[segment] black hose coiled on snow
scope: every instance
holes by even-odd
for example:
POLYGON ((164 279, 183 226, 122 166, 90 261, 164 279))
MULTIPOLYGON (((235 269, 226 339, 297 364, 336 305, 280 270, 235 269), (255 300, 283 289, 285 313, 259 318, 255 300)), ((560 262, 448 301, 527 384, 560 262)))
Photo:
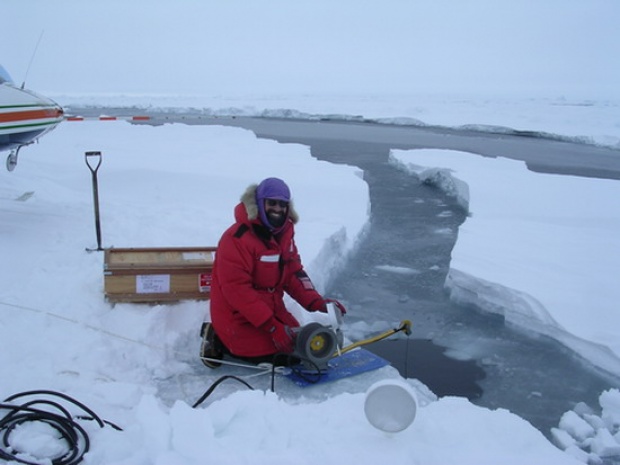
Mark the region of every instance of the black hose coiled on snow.
POLYGON ((108 425, 120 431, 119 427, 98 417, 92 410, 76 400, 62 393, 44 390, 37 390, 20 393, 9 397, 0 404, 0 410, 8 411, 0 420, 0 459, 8 461, 14 461, 30 465, 38 465, 49 460, 53 465, 74 465, 82 461, 84 454, 90 449, 90 440, 84 428, 74 420, 95 420, 101 428, 108 425), (20 426, 30 422, 40 422, 48 425, 57 432, 66 445, 66 452, 59 455, 38 461, 26 460, 27 453, 16 449, 11 444, 11 434, 20 426), (72 417, 68 410, 59 403, 54 401, 42 399, 29 401, 19 405, 8 403, 20 398, 35 395, 45 395, 59 398, 78 407, 89 415, 72 417))

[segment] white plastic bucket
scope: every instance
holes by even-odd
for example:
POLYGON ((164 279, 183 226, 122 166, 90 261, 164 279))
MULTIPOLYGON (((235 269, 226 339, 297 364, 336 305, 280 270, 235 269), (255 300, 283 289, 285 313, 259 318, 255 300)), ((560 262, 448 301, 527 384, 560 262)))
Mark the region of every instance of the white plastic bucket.
POLYGON ((404 430, 411 425, 415 418, 417 411, 417 397, 412 387, 403 380, 391 379, 380 381, 374 384, 367 390, 364 407, 366 417, 372 426, 384 432, 399 432, 404 430))

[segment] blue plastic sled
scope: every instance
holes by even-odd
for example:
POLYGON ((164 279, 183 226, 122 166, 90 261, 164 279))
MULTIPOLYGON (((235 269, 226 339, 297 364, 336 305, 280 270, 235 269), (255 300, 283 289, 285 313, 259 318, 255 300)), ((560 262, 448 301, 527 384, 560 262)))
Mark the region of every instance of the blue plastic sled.
POLYGON ((389 365, 388 361, 364 349, 359 348, 343 354, 330 360, 328 364, 328 369, 320 374, 310 371, 305 371, 301 366, 284 375, 300 387, 305 387, 334 381, 377 369, 389 365))

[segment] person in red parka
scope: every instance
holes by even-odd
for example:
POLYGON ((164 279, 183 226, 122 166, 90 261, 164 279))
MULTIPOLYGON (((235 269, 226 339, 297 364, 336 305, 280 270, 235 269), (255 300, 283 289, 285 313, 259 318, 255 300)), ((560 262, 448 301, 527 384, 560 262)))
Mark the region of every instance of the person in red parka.
MULTIPOLYGON (((295 226, 299 218, 294 208, 289 188, 283 180, 273 177, 249 186, 234 209, 235 223, 224 232, 218 244, 213 267, 210 301, 211 323, 203 323, 201 355, 204 364, 212 368, 220 365, 212 359, 221 359, 225 351, 236 357, 256 362, 269 361, 274 363, 273 355, 280 353, 290 354, 294 349, 294 337, 292 328, 299 327, 299 321, 286 309, 283 298, 285 292, 308 311, 326 311, 326 303, 332 299, 324 299, 314 287, 304 268, 294 240, 295 226)), ((341 311, 346 312, 341 304, 337 303, 341 311)))

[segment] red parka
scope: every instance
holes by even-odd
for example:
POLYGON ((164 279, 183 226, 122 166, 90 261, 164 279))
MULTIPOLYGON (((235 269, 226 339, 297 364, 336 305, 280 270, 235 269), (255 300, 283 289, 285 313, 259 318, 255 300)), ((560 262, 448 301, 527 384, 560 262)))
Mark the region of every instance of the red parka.
POLYGON ((291 201, 289 205, 289 216, 284 226, 275 236, 259 219, 255 196, 256 185, 252 185, 246 191, 234 211, 236 222, 224 232, 219 242, 214 260, 210 308, 212 324, 216 333, 226 347, 235 355, 249 357, 269 355, 278 352, 268 331, 260 327, 274 317, 288 327, 298 327, 299 323, 284 305, 283 298, 285 292, 307 310, 316 311, 325 306, 322 297, 314 288, 304 269, 294 241, 294 224, 299 220, 291 201))

